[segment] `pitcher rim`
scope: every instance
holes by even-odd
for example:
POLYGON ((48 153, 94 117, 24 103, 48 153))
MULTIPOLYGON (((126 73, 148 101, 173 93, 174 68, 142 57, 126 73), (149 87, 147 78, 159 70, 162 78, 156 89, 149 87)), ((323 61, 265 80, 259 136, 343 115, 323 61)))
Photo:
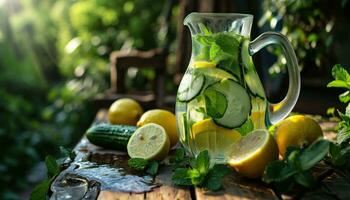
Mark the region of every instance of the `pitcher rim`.
POLYGON ((253 16, 254 17, 252 14, 238 13, 208 13, 196 12, 192 12, 186 16, 183 22, 184 22, 184 25, 187 25, 188 19, 189 18, 193 16, 199 16, 216 17, 214 16, 223 17, 232 17, 234 16, 242 18, 247 18, 251 20, 253 20, 253 16))

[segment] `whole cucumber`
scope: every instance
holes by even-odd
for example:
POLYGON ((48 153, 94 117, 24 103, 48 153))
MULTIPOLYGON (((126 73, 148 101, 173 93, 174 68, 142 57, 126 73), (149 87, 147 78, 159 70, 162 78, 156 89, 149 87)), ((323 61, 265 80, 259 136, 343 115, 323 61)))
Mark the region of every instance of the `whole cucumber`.
POLYGON ((136 126, 122 125, 114 125, 105 123, 101 123, 93 126, 88 129, 86 133, 86 137, 91 143, 104 148, 117 150, 126 151, 127 144, 131 136, 135 131, 137 128, 136 126))

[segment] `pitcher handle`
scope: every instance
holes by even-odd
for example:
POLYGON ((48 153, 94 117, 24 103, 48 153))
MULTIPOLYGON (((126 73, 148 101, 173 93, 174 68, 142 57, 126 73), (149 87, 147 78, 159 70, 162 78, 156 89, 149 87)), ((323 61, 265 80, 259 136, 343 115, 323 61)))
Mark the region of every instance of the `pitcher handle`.
POLYGON ((286 60, 287 68, 289 76, 289 85, 287 94, 281 102, 274 104, 269 102, 269 108, 268 112, 270 119, 271 124, 275 124, 289 115, 296 103, 299 95, 300 89, 300 74, 296 57, 295 53, 290 43, 287 38, 283 35, 279 33, 275 32, 265 32, 256 38, 255 40, 250 43, 249 52, 250 56, 254 54, 264 47, 271 44, 277 44, 281 46, 283 50, 286 60))

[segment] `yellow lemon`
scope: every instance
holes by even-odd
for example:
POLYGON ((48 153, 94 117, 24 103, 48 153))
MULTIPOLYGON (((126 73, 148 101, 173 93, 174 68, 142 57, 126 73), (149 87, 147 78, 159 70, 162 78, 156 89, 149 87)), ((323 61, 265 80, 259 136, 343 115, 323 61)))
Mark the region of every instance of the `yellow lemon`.
POLYGON ((304 147, 308 146, 320 137, 323 137, 323 133, 321 128, 317 122, 311 118, 301 115, 296 115, 289 117, 278 124, 276 129, 275 135, 276 141, 278 145, 279 151, 281 156, 284 156, 286 151, 287 147, 291 146, 304 147))
POLYGON ((231 150, 232 145, 239 140, 241 136, 238 131, 221 127, 215 124, 211 118, 199 121, 192 125, 192 136, 194 139, 196 147, 200 152, 206 149, 210 151, 215 154, 220 154, 225 156, 228 155, 231 150))
POLYGON ((163 160, 168 154, 170 147, 170 142, 165 130, 161 125, 150 123, 137 129, 132 136, 131 136, 127 146, 128 155, 132 158, 142 158, 148 160, 163 160))
POLYGON ((196 63, 195 61, 193 65, 194 67, 195 68, 212 68, 216 67, 216 64, 211 62, 203 61, 196 61, 196 63))
POLYGON ((117 100, 110 106, 108 114, 109 122, 113 124, 118 124, 135 125, 142 114, 143 110, 139 103, 132 99, 126 98, 121 99, 117 100))
POLYGON ((241 138, 239 141, 234 144, 230 158, 228 164, 236 170, 240 174, 246 177, 251 178, 257 178, 261 177, 266 166, 270 162, 278 159, 278 148, 276 143, 272 135, 268 133, 268 131, 264 129, 257 129, 252 132, 246 136, 241 138))
POLYGON ((154 109, 148 111, 143 114, 137 123, 137 126, 142 126, 149 123, 154 123, 159 125, 163 127, 165 130, 169 138, 171 147, 175 146, 178 142, 179 138, 177 131, 176 124, 176 118, 174 114, 166 110, 158 109, 154 109))

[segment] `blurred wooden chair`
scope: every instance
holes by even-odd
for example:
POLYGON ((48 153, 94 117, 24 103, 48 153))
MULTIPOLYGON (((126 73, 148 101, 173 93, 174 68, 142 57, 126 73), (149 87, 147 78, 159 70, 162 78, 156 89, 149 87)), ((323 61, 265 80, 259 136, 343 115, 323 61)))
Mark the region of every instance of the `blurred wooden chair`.
POLYGON ((153 49, 146 51, 133 50, 129 51, 115 51, 110 54, 110 73, 111 87, 109 90, 102 94, 97 95, 94 102, 96 108, 109 107, 116 99, 125 98, 132 98, 139 102, 145 109, 155 108, 155 107, 159 108, 164 107, 165 101, 175 101, 174 97, 166 97, 165 94, 165 80, 164 82, 167 66, 167 60, 170 43, 171 42, 167 34, 170 24, 172 8, 175 2, 174 0, 168 0, 165 5, 161 18, 161 24, 160 31, 163 36, 163 43, 160 48, 153 49), (151 82, 152 87, 151 91, 127 91, 125 80, 129 68, 135 68, 139 70, 147 68, 155 71, 155 77, 152 83, 151 82))

